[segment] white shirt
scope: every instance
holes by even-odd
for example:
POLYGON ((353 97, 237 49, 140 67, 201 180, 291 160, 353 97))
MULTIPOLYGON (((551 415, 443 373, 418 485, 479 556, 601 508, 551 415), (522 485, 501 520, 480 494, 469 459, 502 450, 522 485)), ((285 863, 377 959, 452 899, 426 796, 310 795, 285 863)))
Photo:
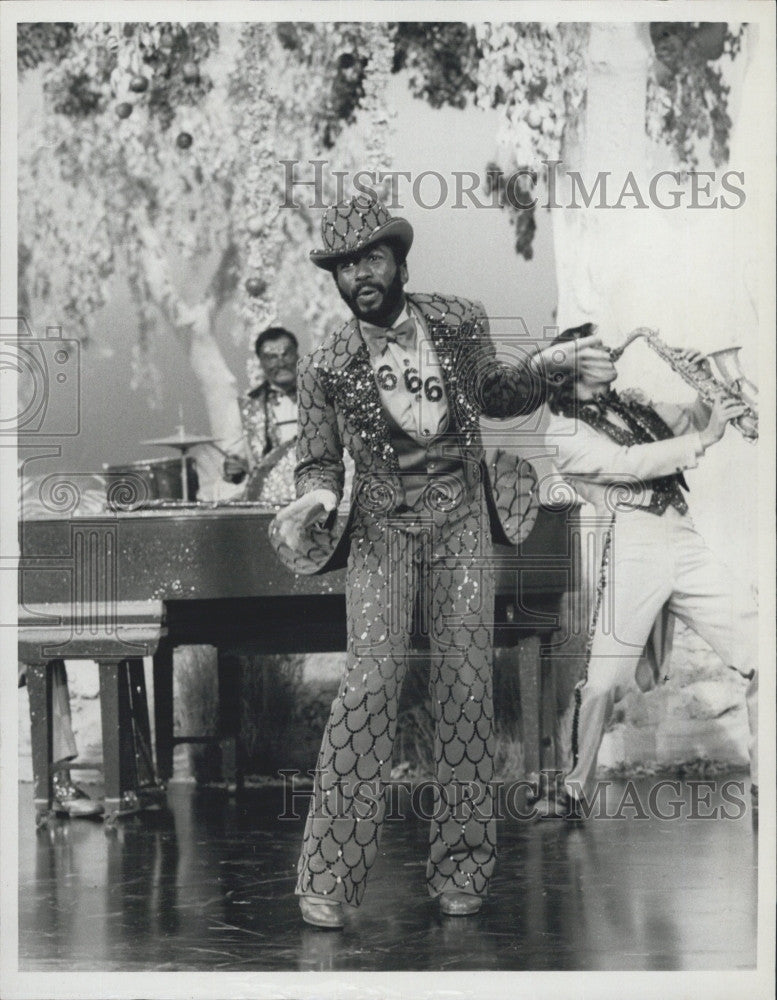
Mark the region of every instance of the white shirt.
POLYGON ((284 444, 296 436, 298 411, 296 398, 289 395, 281 390, 271 394, 269 402, 277 428, 279 446, 284 444))
POLYGON ((428 444, 444 431, 448 421, 448 404, 440 365, 421 313, 408 304, 389 330, 360 321, 360 328, 368 350, 383 406, 406 433, 420 444, 428 444), (405 346, 395 342, 387 342, 383 348, 375 340, 383 337, 408 319, 414 320, 416 330, 415 345, 405 346))

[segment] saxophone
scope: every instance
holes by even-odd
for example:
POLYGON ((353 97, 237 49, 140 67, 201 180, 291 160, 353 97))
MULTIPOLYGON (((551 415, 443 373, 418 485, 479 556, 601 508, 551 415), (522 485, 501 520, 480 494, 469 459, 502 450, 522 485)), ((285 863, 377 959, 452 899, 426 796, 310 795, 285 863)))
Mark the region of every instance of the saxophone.
POLYGON ((752 442, 758 439, 758 389, 742 372, 739 356, 740 345, 712 352, 696 362, 690 363, 683 357, 683 352, 666 344, 658 335, 658 331, 647 327, 639 327, 631 332, 621 346, 610 351, 610 359, 615 362, 632 342, 639 338, 645 338, 650 347, 677 373, 694 388, 709 406, 720 400, 732 399, 747 406, 746 412, 731 422, 747 440, 752 442), (720 377, 714 375, 708 361, 715 363, 720 377))

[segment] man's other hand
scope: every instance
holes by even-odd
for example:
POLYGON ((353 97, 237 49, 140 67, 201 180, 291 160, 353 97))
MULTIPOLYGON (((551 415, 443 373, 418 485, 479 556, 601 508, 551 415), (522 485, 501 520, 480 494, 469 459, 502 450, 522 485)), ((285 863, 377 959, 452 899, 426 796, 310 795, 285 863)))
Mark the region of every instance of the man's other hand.
POLYGON ((297 548, 306 531, 313 525, 317 523, 322 526, 331 512, 336 508, 337 497, 331 490, 320 488, 310 491, 288 505, 277 514, 276 523, 281 540, 293 549, 297 548))

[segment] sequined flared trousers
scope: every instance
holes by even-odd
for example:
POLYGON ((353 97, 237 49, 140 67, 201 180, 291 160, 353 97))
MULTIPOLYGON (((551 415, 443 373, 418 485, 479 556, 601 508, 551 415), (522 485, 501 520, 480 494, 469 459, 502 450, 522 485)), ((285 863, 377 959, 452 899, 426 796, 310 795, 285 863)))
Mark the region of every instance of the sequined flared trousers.
POLYGON ((322 741, 298 870, 297 895, 317 895, 356 906, 362 901, 369 871, 376 860, 385 807, 384 786, 390 776, 401 687, 410 655, 412 626, 429 635, 431 668, 430 691, 434 722, 434 754, 436 766, 430 836, 426 881, 432 897, 449 890, 484 896, 495 863, 495 822, 491 813, 494 740, 492 689, 492 645, 494 586, 489 525, 480 490, 453 512, 397 517, 358 512, 352 535, 347 580, 348 653, 345 672, 322 741))

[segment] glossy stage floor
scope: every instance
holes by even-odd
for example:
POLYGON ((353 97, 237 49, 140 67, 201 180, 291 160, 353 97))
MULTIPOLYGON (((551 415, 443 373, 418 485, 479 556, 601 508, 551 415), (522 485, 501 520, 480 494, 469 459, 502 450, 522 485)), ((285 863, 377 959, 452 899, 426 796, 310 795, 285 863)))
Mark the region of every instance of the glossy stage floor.
MULTIPOLYGON (((733 789, 747 804, 738 818, 704 818, 727 805, 720 777, 711 792, 682 783, 682 819, 639 818, 624 803, 625 783, 614 783, 607 792, 608 814, 621 810, 620 818, 597 818, 575 828, 558 821, 529 824, 512 817, 500 821, 498 866, 487 903, 475 918, 442 917, 424 889, 424 869, 427 823, 418 818, 386 823, 380 857, 362 907, 350 913, 344 931, 320 931, 302 924, 292 892, 303 820, 279 820, 282 801, 280 788, 249 789, 236 803, 221 790, 171 786, 166 810, 125 820, 113 831, 89 820, 57 821, 35 834, 31 785, 20 785, 20 840, 19 971, 294 970, 645 970, 747 969, 756 965, 757 835, 748 797, 733 789)), ((646 809, 652 779, 640 779, 634 785, 646 809)), ((664 789, 661 810, 674 795, 664 789)))

